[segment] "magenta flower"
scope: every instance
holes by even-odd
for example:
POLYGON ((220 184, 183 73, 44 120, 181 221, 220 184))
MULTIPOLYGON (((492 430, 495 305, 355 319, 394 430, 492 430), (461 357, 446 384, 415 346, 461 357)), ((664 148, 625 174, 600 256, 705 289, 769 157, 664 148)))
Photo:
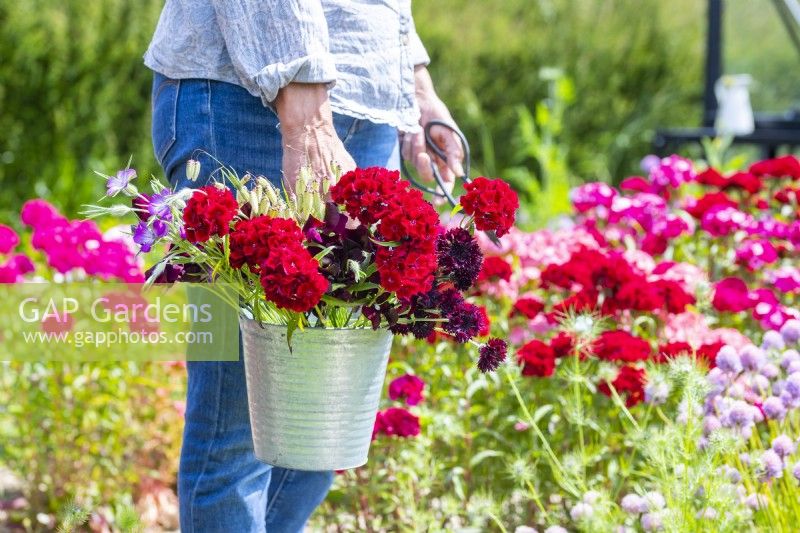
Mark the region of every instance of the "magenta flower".
POLYGON ((749 240, 742 243, 736 250, 736 261, 745 264, 749 271, 755 271, 760 269, 767 265, 775 262, 779 260, 778 252, 770 241, 764 239, 760 240, 749 240))
POLYGON ((420 403, 424 398, 422 393, 424 388, 424 381, 414 375, 406 374, 393 380, 390 384, 388 389, 388 393, 391 400, 405 400, 408 406, 414 406, 420 403))
POLYGON ((38 199, 35 199, 25 202, 22 207, 20 216, 22 223, 35 229, 46 226, 55 225, 60 225, 66 222, 66 218, 61 215, 56 208, 44 200, 38 199))
POLYGON ((726 236, 740 230, 745 230, 751 228, 755 223, 751 216, 735 208, 726 206, 719 206, 711 209, 704 214, 701 220, 701 228, 716 237, 726 236))
POLYGON ((0 254, 7 254, 13 250, 18 245, 20 241, 19 237, 13 229, 0 223, 0 254))
POLYGON ((378 435, 382 434, 387 436, 410 437, 419 435, 420 429, 419 418, 405 409, 392 407, 384 411, 378 412, 373 432, 373 439, 378 435))
POLYGON ((712 303, 716 310, 721 311, 737 312, 749 309, 753 307, 754 303, 751 299, 749 291, 744 281, 739 278, 733 277, 729 277, 718 282, 714 287, 714 293, 712 303))
POLYGON ((577 211, 582 213, 597 207, 610 208, 612 204, 614 197, 617 196, 617 191, 604 182, 591 182, 575 188, 570 191, 570 199, 577 211))
POLYGON ((650 160, 649 177, 650 182, 661 188, 675 188, 679 187, 683 184, 694 180, 696 176, 691 161, 676 155, 672 155, 664 158, 657 164, 650 160))

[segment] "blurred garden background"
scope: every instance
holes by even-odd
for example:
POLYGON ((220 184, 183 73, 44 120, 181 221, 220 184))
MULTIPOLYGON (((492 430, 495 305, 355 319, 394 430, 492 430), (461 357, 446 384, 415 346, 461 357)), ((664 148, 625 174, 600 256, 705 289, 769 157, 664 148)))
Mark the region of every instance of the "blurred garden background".
MULTIPOLYGON (((640 160, 649 152, 656 127, 697 125, 701 122, 707 2, 693 0, 414 0, 415 23, 432 59, 430 69, 438 91, 472 144, 475 173, 511 180, 521 197, 520 223, 527 229, 538 229, 570 211, 569 188, 591 180, 613 184, 640 171, 640 160)), ((150 93, 152 77, 141 61, 164 1, 160 0, 0 0, 0 222, 20 230, 19 208, 28 198, 44 198, 70 218, 103 195, 103 183, 92 171, 112 173, 131 160, 141 176, 158 173, 150 142, 150 93)), ((155 530, 176 528, 174 482, 181 429, 184 374, 180 365, 103 364, 63 366, 5 363, 0 374, 0 530, 53 530, 58 523, 84 523, 94 531, 134 529, 139 520, 155 530), (76 499, 98 511, 89 516, 69 503, 76 499)), ((506 442, 515 430, 493 432, 491 425, 512 426, 521 420, 501 376, 483 377, 471 370, 467 354, 449 352, 445 345, 424 347, 432 357, 419 366, 412 362, 414 349, 405 342, 398 352, 412 355, 395 362, 390 375, 414 372, 424 376, 432 397, 421 418, 431 429, 419 440, 391 442, 382 448, 373 473, 353 472, 343 481, 365 489, 355 493, 338 484, 314 525, 336 531, 427 530, 436 519, 443 530, 472 526, 505 530, 480 482, 493 477, 494 442, 506 442), (415 507, 444 492, 435 509, 415 507), (338 506, 347 509, 347 518, 337 522, 338 506), (457 520, 443 523, 440 516, 454 516, 457 520)), ((800 59, 769 0, 727 0, 724 22, 725 73, 748 73, 756 80, 750 94, 756 111, 781 111, 800 107, 800 59)), ((495 486, 511 494, 520 482, 504 469, 495 486)), ((516 509, 524 504, 515 500, 503 509, 508 515, 529 517, 536 513, 516 509)), ((623 461, 609 466, 609 478, 628 467, 623 461)), ((557 403, 551 390, 542 398, 557 403)), ((551 415, 536 411, 535 420, 551 415)))

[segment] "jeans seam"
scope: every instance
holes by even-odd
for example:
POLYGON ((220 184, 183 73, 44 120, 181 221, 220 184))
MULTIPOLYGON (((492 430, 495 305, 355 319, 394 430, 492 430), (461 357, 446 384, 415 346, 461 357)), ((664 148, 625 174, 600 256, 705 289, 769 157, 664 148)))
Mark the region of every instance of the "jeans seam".
POLYGON ((287 481, 290 476, 294 471, 289 469, 285 469, 273 496, 270 500, 267 505, 265 519, 265 523, 269 523, 270 513, 275 509, 277 501, 280 501, 282 490, 287 482, 287 481))
POLYGON ((218 156, 217 148, 214 130, 214 115, 212 103, 212 84, 211 80, 206 80, 208 91, 208 97, 207 101, 209 118, 209 126, 210 146, 212 153, 212 157, 217 158, 218 156))
POLYGON ((348 129, 342 141, 343 144, 347 143, 352 137, 356 132, 361 123, 361 119, 353 119, 352 123, 348 129))
MULTIPOLYGON (((190 495, 190 501, 188 505, 190 516, 188 521, 193 531, 185 533, 192 533, 196 530, 194 520, 194 509, 197 490, 208 466, 212 449, 218 435, 220 419, 221 401, 215 402, 216 410, 214 414, 214 429, 212 434, 212 438, 209 444, 205 454, 204 462, 190 495)), ((218 369, 217 388, 217 397, 221 397, 222 383, 222 368, 219 363, 215 363, 218 369)))

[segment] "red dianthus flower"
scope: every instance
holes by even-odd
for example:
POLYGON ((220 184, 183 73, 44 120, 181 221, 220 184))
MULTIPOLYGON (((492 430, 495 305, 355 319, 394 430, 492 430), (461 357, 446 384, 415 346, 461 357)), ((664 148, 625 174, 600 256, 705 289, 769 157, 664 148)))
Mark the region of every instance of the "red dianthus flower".
MULTIPOLYGON (((618 374, 611 384, 619 395, 626 398, 626 406, 631 407, 641 402, 644 398, 645 370, 629 366, 625 366, 620 369, 618 374)), ((611 396, 611 389, 607 382, 599 383, 598 390, 609 397, 611 396)))
POLYGON ((420 431, 420 427, 419 418, 405 409, 393 407, 377 413, 376 421, 373 432, 373 439, 380 434, 389 436, 410 437, 419 435, 420 431))
POLYGON ((241 220, 236 223, 230 237, 230 263, 233 268, 241 268, 244 264, 248 264, 252 270, 257 271, 260 266, 267 258, 271 249, 284 247, 302 243, 304 237, 300 228, 294 220, 263 215, 252 219, 241 220))
POLYGON ((547 377, 554 374, 556 358, 553 348, 541 341, 535 339, 530 341, 518 350, 517 356, 522 367, 522 375, 529 376, 547 377))
POLYGON ((313 308, 320 300, 328 288, 328 281, 318 271, 318 262, 311 256, 307 250, 298 244, 293 246, 285 246, 273 249, 261 266, 261 282, 267 300, 273 302, 280 308, 287 309, 298 312, 305 312, 313 308))
POLYGON ((648 359, 651 354, 651 348, 648 342, 642 339, 622 330, 604 331, 595 341, 592 348, 592 353, 600 359, 608 361, 620 361, 631 362, 648 359))
POLYGON ((464 186, 466 193, 460 199, 460 203, 466 213, 474 217, 477 229, 484 231, 495 231, 498 236, 506 234, 514 223, 515 212, 519 207, 519 201, 517 195, 506 182, 500 179, 488 179, 484 177, 479 177, 464 186))
POLYGON ((390 208, 385 211, 380 218, 379 234, 384 240, 401 242, 409 240, 431 240, 436 238, 439 218, 437 213, 430 203, 424 200, 421 192, 417 190, 409 190, 396 194, 390 203, 390 208))
POLYGON ((479 282, 486 281, 496 281, 500 280, 509 281, 513 272, 510 264, 502 258, 497 256, 490 256, 484 258, 482 266, 477 279, 479 282))
POLYGON ((332 200, 338 204, 343 205, 350 216, 359 220, 362 224, 369 225, 374 224, 389 212, 392 203, 397 195, 407 190, 408 183, 400 180, 399 171, 392 171, 379 167, 371 167, 369 168, 358 168, 343 175, 340 179, 330 190, 332 200))
POLYGON ((435 247, 432 242, 423 241, 423 244, 411 242, 395 247, 379 246, 376 255, 376 260, 381 286, 387 290, 395 293, 401 298, 408 298, 416 294, 426 292, 431 289, 437 264, 435 251, 435 247))
POLYGON ((192 243, 205 242, 213 235, 222 236, 229 234, 229 224, 238 211, 238 205, 232 193, 227 189, 221 189, 214 185, 209 185, 196 190, 188 201, 184 211, 184 224, 187 240, 192 243))

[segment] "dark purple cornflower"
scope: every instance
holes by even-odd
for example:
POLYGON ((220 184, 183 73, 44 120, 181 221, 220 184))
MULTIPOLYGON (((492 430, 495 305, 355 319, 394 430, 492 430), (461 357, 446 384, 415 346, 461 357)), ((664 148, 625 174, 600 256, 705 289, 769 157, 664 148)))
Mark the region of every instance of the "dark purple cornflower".
POLYGON ((463 343, 478 335, 481 330, 485 328, 485 319, 479 308, 472 303, 463 302, 446 314, 447 321, 443 325, 444 330, 455 338, 457 342, 463 343))
POLYGON ((481 268, 483 256, 477 241, 467 230, 455 226, 437 238, 437 259, 441 274, 451 280, 457 289, 465 292, 475 283, 481 268))
POLYGON ((130 168, 126 168, 117 172, 114 176, 109 176, 106 182, 107 192, 107 196, 112 197, 127 189, 129 186, 131 181, 136 178, 137 174, 135 170, 130 168))
POLYGON ((484 373, 496 370, 505 359, 507 354, 507 345, 505 341, 497 338, 490 338, 479 350, 479 358, 477 366, 480 371, 484 373))
POLYGON ((160 192, 150 196, 147 208, 150 215, 164 221, 168 221, 172 220, 172 214, 169 203, 172 197, 172 191, 166 187, 160 192))
POLYGON ((146 222, 140 220, 139 224, 134 227, 133 234, 133 241, 137 244, 139 244, 142 252, 149 252, 157 239, 157 235, 153 230, 146 222))

